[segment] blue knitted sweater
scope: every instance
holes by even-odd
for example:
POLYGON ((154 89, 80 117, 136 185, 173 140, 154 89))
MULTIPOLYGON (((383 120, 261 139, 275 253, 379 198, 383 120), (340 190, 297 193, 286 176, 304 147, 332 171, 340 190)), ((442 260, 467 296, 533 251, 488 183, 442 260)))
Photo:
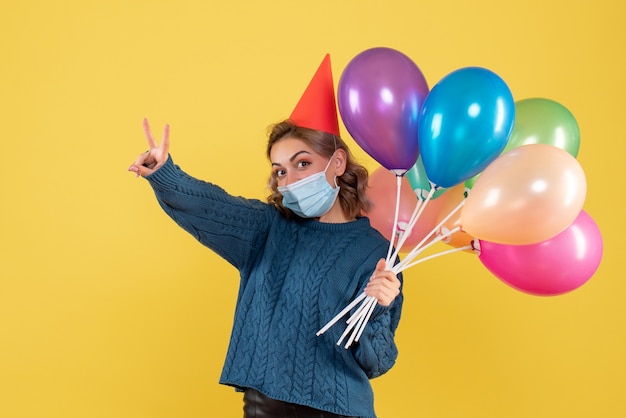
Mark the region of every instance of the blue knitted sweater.
POLYGON ((217 253, 240 271, 240 284, 230 342, 220 382, 242 390, 250 386, 275 399, 305 405, 342 415, 375 418, 373 395, 369 379, 383 374, 394 365, 397 355, 394 334, 399 321, 403 297, 401 293, 388 308, 377 306, 359 342, 348 349, 336 344, 346 325, 342 320, 318 338, 315 333, 362 292, 378 260, 386 257, 389 242, 370 226, 369 219, 362 217, 349 223, 332 224, 310 219, 286 219, 272 206, 262 201, 231 196, 219 187, 187 176, 170 158, 166 164, 147 177, 161 206, 170 217, 202 243, 217 253))

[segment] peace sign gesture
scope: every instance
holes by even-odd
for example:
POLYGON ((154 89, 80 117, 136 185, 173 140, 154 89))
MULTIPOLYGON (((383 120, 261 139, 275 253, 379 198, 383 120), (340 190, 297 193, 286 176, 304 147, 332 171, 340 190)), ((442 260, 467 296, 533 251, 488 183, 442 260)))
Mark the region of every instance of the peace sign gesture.
POLYGON ((169 134, 170 128, 168 124, 164 128, 162 140, 160 146, 156 141, 151 131, 150 127, 146 118, 144 118, 143 123, 144 131, 149 149, 145 152, 139 155, 136 160, 128 169, 128 171, 135 172, 137 177, 140 176, 147 176, 155 171, 167 161, 169 153, 169 134))

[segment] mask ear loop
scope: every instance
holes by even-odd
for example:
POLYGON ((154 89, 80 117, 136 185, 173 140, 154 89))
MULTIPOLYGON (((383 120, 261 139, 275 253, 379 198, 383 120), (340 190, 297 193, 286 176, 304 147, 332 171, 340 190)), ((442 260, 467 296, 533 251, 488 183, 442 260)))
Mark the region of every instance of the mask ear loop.
MULTIPOLYGON (((337 136, 333 134, 334 146, 334 151, 332 157, 331 155, 331 160, 332 158, 335 154, 337 150, 337 136)), ((337 177, 335 174, 334 178, 335 188, 339 187, 338 183, 337 182, 337 177)))

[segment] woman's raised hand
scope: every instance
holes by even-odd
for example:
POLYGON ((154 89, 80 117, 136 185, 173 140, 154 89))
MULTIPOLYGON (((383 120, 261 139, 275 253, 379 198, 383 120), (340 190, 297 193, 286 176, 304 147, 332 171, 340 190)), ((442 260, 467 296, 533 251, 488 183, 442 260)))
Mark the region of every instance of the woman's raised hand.
POLYGON ((169 124, 164 127, 162 140, 160 146, 156 141, 151 131, 150 127, 146 118, 144 118, 143 123, 144 130, 149 150, 139 155, 136 160, 127 170, 133 172, 138 176, 147 176, 155 171, 167 161, 169 153, 169 124))

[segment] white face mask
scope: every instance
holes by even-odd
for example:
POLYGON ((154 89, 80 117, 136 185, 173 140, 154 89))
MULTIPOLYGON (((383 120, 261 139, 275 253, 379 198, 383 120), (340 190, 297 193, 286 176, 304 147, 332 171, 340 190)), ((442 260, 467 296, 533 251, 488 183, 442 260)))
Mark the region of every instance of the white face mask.
POLYGON ((323 171, 311 175, 287 186, 280 186, 276 189, 283 195, 283 206, 289 209, 299 216, 305 218, 313 218, 320 217, 329 211, 333 205, 338 195, 340 188, 338 185, 334 189, 328 182, 326 178, 326 171, 330 165, 334 154, 323 171))

